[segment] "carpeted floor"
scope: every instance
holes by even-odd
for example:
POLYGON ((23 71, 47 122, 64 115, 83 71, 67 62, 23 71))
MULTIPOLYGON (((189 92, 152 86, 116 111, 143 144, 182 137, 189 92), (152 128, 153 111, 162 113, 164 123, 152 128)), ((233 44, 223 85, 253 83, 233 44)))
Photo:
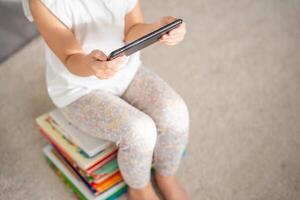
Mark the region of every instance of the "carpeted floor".
MULTIPOLYGON (((182 17, 187 23, 188 32, 185 42, 176 47, 166 47, 156 46, 148 48, 143 55, 145 65, 155 71, 175 88, 186 101, 190 110, 191 122, 190 140, 187 157, 183 160, 178 176, 193 200, 300 200, 300 53, 300 1, 290 0, 283 1, 277 0, 255 1, 251 0, 235 1, 210 0, 202 1, 188 0, 184 1, 174 0, 152 2, 143 0, 146 19, 155 19, 163 15, 176 15, 182 17)), ((47 95, 44 76, 45 70, 42 41, 40 38, 33 41, 5 62, 0 65, 0 199, 74 199, 73 195, 64 186, 47 165, 40 151, 46 143, 35 128, 34 118, 54 108, 47 95)))

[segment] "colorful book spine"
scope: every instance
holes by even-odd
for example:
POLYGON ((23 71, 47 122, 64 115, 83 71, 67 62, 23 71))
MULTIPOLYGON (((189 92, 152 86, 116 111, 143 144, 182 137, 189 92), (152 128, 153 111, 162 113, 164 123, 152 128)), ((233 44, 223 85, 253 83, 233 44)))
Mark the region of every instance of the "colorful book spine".
POLYGON ((90 158, 87 158, 78 152, 78 148, 73 145, 71 145, 69 141, 60 134, 46 121, 47 115, 45 115, 40 117, 36 120, 39 127, 39 128, 44 135, 50 142, 55 144, 55 145, 61 149, 59 150, 64 152, 68 158, 71 158, 74 162, 71 163, 75 163, 83 170, 93 170, 94 166, 100 163, 104 159, 111 154, 113 150, 117 152, 117 148, 116 146, 112 146, 106 149, 102 152, 94 157, 90 158))
MULTIPOLYGON (((103 192, 97 196, 94 196, 86 187, 78 177, 78 174, 71 172, 74 171, 70 168, 68 168, 66 163, 62 162, 62 160, 58 158, 59 153, 54 150, 49 144, 48 146, 43 149, 44 154, 47 160, 50 165, 55 171, 56 173, 64 182, 74 193, 79 199, 84 200, 115 200, 127 191, 127 185, 122 181, 117 182, 117 183, 110 186, 103 192)), ((105 184, 109 185, 108 183, 105 184)))
POLYGON ((116 157, 117 153, 117 150, 112 147, 108 148, 112 150, 105 150, 107 155, 93 165, 87 170, 86 171, 82 170, 68 153, 53 140, 50 136, 52 134, 47 133, 45 130, 40 127, 40 132, 41 132, 57 151, 59 151, 72 167, 76 168, 76 171, 78 171, 88 184, 95 183, 93 184, 98 184, 103 181, 104 181, 112 176, 115 171, 114 171, 110 174, 102 174, 102 176, 99 172, 97 173, 98 169, 100 172, 102 167, 116 157), (110 153, 108 152, 111 151, 110 153))
POLYGON ((95 195, 97 195, 97 190, 96 190, 92 187, 91 186, 88 181, 86 181, 72 165, 61 155, 56 151, 58 150, 53 150, 56 148, 54 147, 55 148, 51 150, 53 154, 57 155, 56 156, 59 160, 59 161, 63 163, 65 167, 67 167, 70 172, 76 177, 78 177, 80 181, 82 181, 91 192, 95 195))
POLYGON ((120 170, 118 170, 113 173, 112 174, 110 170, 115 170, 116 168, 116 163, 113 163, 106 167, 106 172, 111 173, 111 176, 107 177, 108 178, 99 183, 95 184, 96 183, 91 183, 91 184, 78 172, 76 168, 75 168, 61 155, 55 150, 53 149, 52 151, 61 162, 74 174, 76 174, 76 177, 79 177, 81 181, 85 184, 87 188, 89 188, 92 193, 96 196, 105 191, 114 185, 121 181, 122 181, 122 177, 119 171, 120 170))

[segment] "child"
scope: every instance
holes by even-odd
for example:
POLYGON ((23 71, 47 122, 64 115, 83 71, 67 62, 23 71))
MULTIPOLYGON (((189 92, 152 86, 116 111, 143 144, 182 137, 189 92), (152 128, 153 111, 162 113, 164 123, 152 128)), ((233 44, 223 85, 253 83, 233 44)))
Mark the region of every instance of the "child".
MULTIPOLYGON (((153 160, 155 171, 155 177, 162 193, 167 200, 182 200, 187 199, 186 194, 177 181, 174 175, 178 168, 183 152, 187 145, 189 124, 189 115, 187 107, 181 97, 165 82, 154 73, 141 64, 139 52, 128 57, 123 56, 107 62, 107 55, 112 51, 172 21, 174 17, 165 17, 158 21, 148 24, 144 23, 140 3, 136 0, 23 0, 24 11, 27 17, 36 24, 39 31, 46 42, 47 80, 47 87, 49 95, 57 107, 61 109, 65 117, 78 128, 85 132, 94 136, 115 142, 119 146, 118 157, 118 162, 123 178, 129 186, 129 198, 133 200, 154 200, 158 198, 152 187, 150 180, 150 168, 153 160)), ((174 45, 183 40, 185 33, 185 25, 183 24, 162 37, 159 42, 166 45, 174 45)))

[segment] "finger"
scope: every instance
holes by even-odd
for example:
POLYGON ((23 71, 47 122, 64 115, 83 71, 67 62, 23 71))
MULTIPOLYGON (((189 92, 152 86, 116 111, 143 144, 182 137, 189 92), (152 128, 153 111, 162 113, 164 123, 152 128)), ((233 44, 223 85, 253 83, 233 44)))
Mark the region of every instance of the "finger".
POLYGON ((115 68, 108 68, 108 69, 104 71, 104 76, 111 77, 118 72, 118 67, 113 67, 115 68))
POLYGON ((102 51, 98 50, 93 50, 90 54, 92 58, 96 58, 95 59, 103 61, 107 59, 107 57, 102 51))
POLYGON ((123 55, 118 57, 112 60, 115 60, 113 61, 120 62, 118 61, 122 62, 126 59, 126 55, 123 55))
POLYGON ((172 36, 180 34, 180 31, 179 31, 175 29, 172 30, 165 35, 170 36, 172 36))
POLYGON ((113 63, 117 62, 124 61, 126 56, 120 56, 118 57, 117 57, 111 60, 107 61, 109 63, 113 63))
POLYGON ((95 61, 93 65, 93 68, 96 70, 107 70, 109 68, 114 68, 112 67, 116 66, 118 67, 123 61, 123 57, 119 58, 117 58, 110 61, 95 61))
POLYGON ((184 22, 177 27, 169 32, 169 34, 170 34, 173 35, 171 34, 181 33, 185 34, 186 32, 186 26, 184 22))
POLYGON ((173 43, 177 43, 181 42, 184 38, 185 37, 180 37, 178 38, 166 40, 160 41, 165 44, 173 43))
POLYGON ((169 33, 162 36, 161 39, 167 40, 168 39, 176 38, 180 37, 184 37, 185 34, 182 32, 172 32, 174 33, 169 33))
POLYGON ((107 66, 109 67, 113 67, 113 66, 117 65, 117 66, 123 62, 124 62, 126 56, 121 56, 119 57, 118 57, 112 60, 107 62, 107 66))
POLYGON ((177 35, 170 35, 166 34, 164 35, 159 39, 163 40, 167 40, 171 38, 175 38, 179 36, 177 35))
POLYGON ((95 61, 92 66, 93 69, 96 70, 104 70, 108 67, 106 67, 106 62, 104 61, 95 61))
POLYGON ((166 23, 170 23, 177 19, 175 16, 167 16, 163 18, 163 21, 166 23))
POLYGON ((185 35, 177 34, 175 35, 166 35, 166 36, 161 39, 163 40, 167 40, 165 41, 169 40, 173 40, 179 38, 183 38, 184 36, 185 35))
POLYGON ((119 65, 117 64, 110 66, 105 69, 105 72, 109 72, 118 71, 119 69, 119 65))
POLYGON ((182 36, 178 36, 180 37, 169 38, 160 40, 160 42, 164 43, 169 42, 179 42, 183 40, 185 38, 182 36))
POLYGON ((184 31, 181 29, 174 29, 167 33, 168 37, 169 36, 179 35, 184 34, 184 31))
POLYGON ((118 62, 116 61, 112 62, 107 62, 107 64, 106 64, 108 69, 115 67, 118 67, 121 63, 119 60, 118 62))
POLYGON ((183 36, 186 32, 185 27, 183 26, 181 26, 177 28, 172 30, 168 33, 168 35, 172 35, 183 34, 183 36))
POLYGON ((115 68, 119 69, 120 65, 121 66, 123 62, 114 62, 116 63, 111 63, 107 64, 107 68, 110 69, 114 69, 115 68))

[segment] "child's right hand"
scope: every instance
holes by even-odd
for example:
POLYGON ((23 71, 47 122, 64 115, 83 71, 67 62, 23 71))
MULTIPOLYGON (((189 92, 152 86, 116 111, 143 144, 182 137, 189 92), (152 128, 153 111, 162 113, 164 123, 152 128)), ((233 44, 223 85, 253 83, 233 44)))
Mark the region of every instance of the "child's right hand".
POLYGON ((98 50, 94 50, 89 54, 87 55, 88 63, 88 65, 93 72, 93 74, 99 78, 100 79, 108 79, 118 72, 119 68, 120 65, 124 62, 125 56, 118 57, 110 61, 107 61, 107 57, 102 51, 98 50))

